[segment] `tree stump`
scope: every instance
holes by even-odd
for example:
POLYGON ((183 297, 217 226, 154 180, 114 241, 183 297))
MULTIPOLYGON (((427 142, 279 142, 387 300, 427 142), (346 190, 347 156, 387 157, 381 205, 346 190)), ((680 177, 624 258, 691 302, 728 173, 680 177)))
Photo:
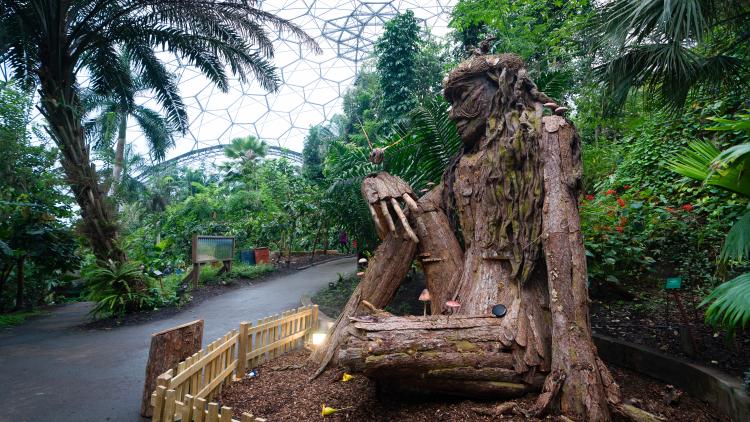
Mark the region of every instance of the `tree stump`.
POLYGON ((152 417, 151 396, 157 385, 158 376, 169 370, 177 367, 178 363, 186 359, 201 350, 204 324, 204 320, 197 320, 152 335, 150 349, 146 368, 144 386, 141 407, 141 416, 152 417))

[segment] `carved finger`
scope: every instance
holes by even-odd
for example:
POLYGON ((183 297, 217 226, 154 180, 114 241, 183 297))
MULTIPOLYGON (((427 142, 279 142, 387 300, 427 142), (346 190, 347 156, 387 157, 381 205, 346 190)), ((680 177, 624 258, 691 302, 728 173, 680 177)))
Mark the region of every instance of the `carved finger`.
POLYGON ((370 210, 372 217, 377 228, 378 232, 382 237, 384 232, 386 232, 382 225, 375 209, 372 205, 372 204, 367 203, 370 210))
POLYGON ((380 202, 381 209, 385 219, 391 232, 395 232, 396 228, 389 211, 385 200, 384 200, 380 202))
POLYGON ((405 230, 408 235, 415 243, 419 243, 419 240, 411 228, 404 213, 403 212, 397 200, 391 197, 391 203, 405 230))
POLYGON ((414 200, 411 196, 410 194, 406 193, 402 195, 402 197, 407 205, 412 211, 413 212, 418 212, 419 210, 418 204, 414 200))

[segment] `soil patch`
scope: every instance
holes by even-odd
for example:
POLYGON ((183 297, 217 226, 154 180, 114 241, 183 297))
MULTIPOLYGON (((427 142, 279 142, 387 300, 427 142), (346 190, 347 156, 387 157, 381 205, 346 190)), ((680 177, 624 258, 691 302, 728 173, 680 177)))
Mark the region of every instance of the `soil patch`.
MULTIPOLYGON (((257 370, 258 377, 247 378, 229 385, 221 395, 221 405, 233 407, 235 415, 248 412, 271 421, 301 421, 324 420, 321 415, 322 405, 342 410, 324 419, 334 421, 451 421, 462 422, 503 420, 508 421, 530 421, 539 420, 522 415, 523 409, 531 408, 537 395, 529 395, 516 401, 519 409, 518 413, 501 416, 493 415, 493 411, 504 402, 478 401, 432 396, 409 397, 389 395, 388 391, 379 391, 376 383, 360 375, 347 382, 340 382, 342 371, 337 369, 329 369, 312 382, 309 378, 316 368, 307 362, 308 352, 303 350, 289 353, 261 365, 257 370)), ((684 394, 672 405, 666 404, 663 395, 671 390, 663 384, 632 372, 613 367, 609 367, 622 390, 622 397, 633 404, 670 421, 730 421, 705 403, 684 394)), ((544 420, 555 420, 560 418, 548 418, 544 420)))
POLYGON ((709 367, 717 368, 733 376, 742 377, 745 371, 750 371, 750 332, 738 333, 734 339, 728 341, 726 333, 704 324, 701 310, 696 310, 695 302, 689 295, 683 298, 688 324, 683 324, 679 311, 671 296, 658 292, 654 292, 647 300, 638 300, 630 302, 613 302, 609 303, 593 302, 591 308, 591 324, 594 332, 652 348, 671 356, 676 356, 709 367), (694 335, 697 352, 689 354, 692 343, 686 335, 690 332, 694 335))

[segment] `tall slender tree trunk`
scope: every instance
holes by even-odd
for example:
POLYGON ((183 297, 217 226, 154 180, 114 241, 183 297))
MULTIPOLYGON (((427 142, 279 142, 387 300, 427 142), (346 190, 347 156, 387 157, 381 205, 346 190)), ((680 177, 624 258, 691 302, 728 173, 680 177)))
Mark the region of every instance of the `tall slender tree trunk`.
MULTIPOLYGON (((125 254, 116 243, 117 229, 113 212, 106 200, 106 195, 100 188, 95 167, 90 161, 89 148, 85 141, 82 121, 83 110, 76 88, 76 78, 73 68, 74 64, 67 51, 44 51, 43 45, 43 63, 39 73, 41 84, 40 92, 41 100, 40 110, 49 124, 47 131, 55 141, 61 152, 61 162, 75 199, 81 210, 81 230, 88 239, 95 255, 99 259, 110 259, 121 262, 126 260, 125 254)), ((51 46, 65 45, 64 40, 55 39, 50 41, 51 46)), ((64 36, 56 33, 55 37, 64 36)))
POLYGON ((18 258, 17 262, 16 281, 17 279, 16 298, 16 302, 15 306, 16 310, 21 310, 24 305, 24 293, 25 277, 24 266, 26 257, 27 256, 23 255, 18 258))
POLYGON ((310 260, 310 264, 311 264, 315 261, 314 260, 316 249, 323 226, 324 225, 322 221, 321 221, 316 232, 316 234, 312 247, 312 251, 310 260))
POLYGON ((114 192, 114 191, 121 181, 124 164, 124 150, 126 141, 127 121, 127 113, 121 111, 119 118, 118 136, 115 151, 112 179, 112 187, 110 192, 114 192))

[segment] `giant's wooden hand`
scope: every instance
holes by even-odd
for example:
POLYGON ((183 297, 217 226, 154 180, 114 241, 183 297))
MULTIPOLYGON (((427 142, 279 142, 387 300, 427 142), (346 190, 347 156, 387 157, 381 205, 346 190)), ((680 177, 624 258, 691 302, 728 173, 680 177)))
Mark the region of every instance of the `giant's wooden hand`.
POLYGON ((396 233, 396 226, 390 212, 394 212, 412 242, 419 243, 419 239, 410 225, 399 202, 401 199, 414 212, 418 212, 419 208, 414 195, 410 186, 401 179, 386 172, 380 172, 367 176, 363 181, 361 190, 368 203, 369 209, 382 240, 388 232, 396 233))

